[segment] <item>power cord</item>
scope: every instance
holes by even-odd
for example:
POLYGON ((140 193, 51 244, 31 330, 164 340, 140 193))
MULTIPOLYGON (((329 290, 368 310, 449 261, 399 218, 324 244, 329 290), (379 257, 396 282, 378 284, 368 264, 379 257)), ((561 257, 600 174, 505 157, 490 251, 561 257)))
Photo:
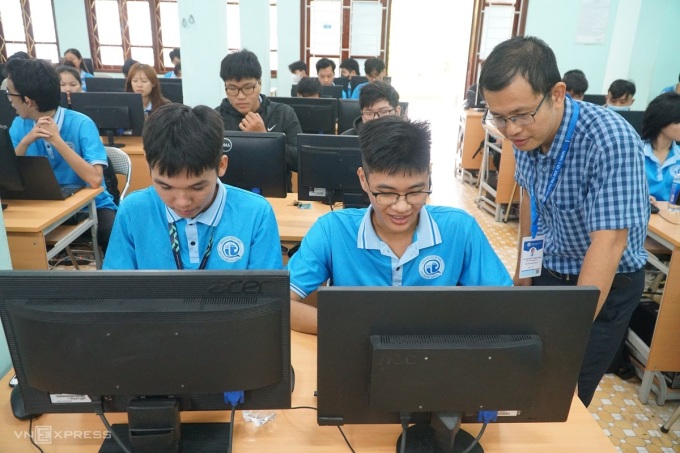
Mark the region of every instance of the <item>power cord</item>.
POLYGON ((474 447, 478 444, 481 439, 488 424, 488 422, 485 422, 480 430, 480 431, 475 439, 470 444, 466 449, 461 452, 462 453, 467 453, 471 452, 474 447))
POLYGON ((106 418, 104 414, 103 407, 99 406, 95 411, 95 412, 99 417, 106 428, 111 435, 114 440, 125 453, 132 453, 124 444, 118 435, 114 431, 106 418))
POLYGON ((402 428, 402 433, 400 445, 400 453, 405 453, 406 443, 407 431, 411 418, 411 413, 404 413, 400 413, 400 417, 402 428))
POLYGON ((231 411, 230 421, 229 436, 229 442, 228 446, 227 453, 232 453, 233 441, 233 436, 235 417, 236 406, 234 405, 233 404, 231 411))
POLYGON ((37 445, 33 436, 33 418, 29 418, 29 430, 28 435, 31 443, 36 449, 42 453, 44 453, 44 452, 39 445, 37 445))
MULTIPOLYGON (((356 453, 341 427, 337 426, 338 429, 348 447, 352 453, 356 453)), ((319 410, 315 407, 309 406, 298 406, 294 407, 290 408, 294 410, 301 409, 307 409, 317 411, 319 410)))

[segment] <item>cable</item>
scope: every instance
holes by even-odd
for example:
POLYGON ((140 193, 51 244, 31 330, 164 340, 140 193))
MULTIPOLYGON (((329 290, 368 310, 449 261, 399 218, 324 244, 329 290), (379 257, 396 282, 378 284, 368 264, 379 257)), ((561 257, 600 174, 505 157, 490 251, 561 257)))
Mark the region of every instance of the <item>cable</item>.
POLYGON ((28 433, 31 444, 39 451, 42 453, 44 453, 40 446, 37 445, 35 441, 32 433, 33 429, 32 428, 33 422, 33 418, 29 418, 29 431, 28 433))
POLYGON ((356 453, 340 426, 337 426, 337 427, 346 443, 352 453, 356 453))
POLYGON ((298 406, 294 407, 291 407, 291 409, 308 409, 317 411, 318 409, 316 407, 308 406, 298 406))
POLYGON ((467 453, 471 452, 474 447, 478 444, 483 435, 486 428, 489 422, 485 422, 480 430, 480 431, 477 436, 469 446, 464 450, 460 453, 467 453))
POLYGON ((229 441, 228 446, 227 453, 232 453, 233 441, 233 434, 235 419, 235 415, 236 407, 237 406, 233 405, 231 411, 230 421, 229 434, 229 441))
POLYGON ((133 453, 125 445, 120 438, 117 433, 115 433, 105 416, 103 410, 100 406, 99 408, 95 409, 95 412, 99 417, 104 425, 111 435, 114 440, 125 453, 133 453))
POLYGON ((400 453, 405 453, 406 444, 407 430, 409 426, 411 419, 411 413, 400 412, 400 419, 402 427, 402 433, 400 445, 400 453))

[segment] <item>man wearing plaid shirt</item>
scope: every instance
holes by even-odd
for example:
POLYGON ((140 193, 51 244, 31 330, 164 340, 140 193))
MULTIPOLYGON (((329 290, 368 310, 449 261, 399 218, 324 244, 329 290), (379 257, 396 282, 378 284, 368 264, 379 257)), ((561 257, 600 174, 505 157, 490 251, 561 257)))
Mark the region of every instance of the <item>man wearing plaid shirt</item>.
POLYGON ((565 94, 566 86, 561 80, 554 53, 542 40, 531 37, 517 37, 499 44, 486 59, 479 82, 488 106, 485 122, 496 126, 513 144, 517 164, 515 177, 523 191, 520 209, 520 243, 514 284, 540 286, 563 285, 595 286, 600 289, 599 301, 578 383, 578 396, 587 406, 621 343, 633 311, 639 302, 644 285, 644 266, 647 256, 643 247, 649 215, 649 197, 645 175, 643 146, 637 134, 620 115, 592 104, 575 101, 565 94), (522 259, 522 250, 537 245, 543 248, 542 266, 534 257, 522 259))

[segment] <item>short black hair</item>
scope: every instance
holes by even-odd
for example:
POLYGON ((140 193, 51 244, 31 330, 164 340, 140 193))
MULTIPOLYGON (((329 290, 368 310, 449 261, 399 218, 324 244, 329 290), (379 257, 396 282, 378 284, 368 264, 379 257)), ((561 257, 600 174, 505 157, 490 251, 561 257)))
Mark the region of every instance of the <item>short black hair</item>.
POLYGON ((202 105, 193 108, 184 104, 170 103, 160 107, 151 115, 146 120, 143 131, 143 142, 145 157, 150 168, 156 168, 160 174, 170 177, 176 176, 185 172, 190 176, 197 176, 208 170, 218 169, 223 153, 223 143, 224 125, 220 114, 212 108, 202 105))
POLYGON ((176 57, 181 59, 180 47, 176 47, 169 53, 169 57, 171 61, 176 57))
POLYGON ((651 101, 644 113, 640 137, 644 140, 654 141, 665 127, 671 124, 680 123, 680 94, 673 91, 664 93, 658 96, 651 101))
POLYGON ((308 97, 317 94, 321 95, 321 83, 317 77, 308 77, 306 76, 301 78, 297 85, 297 92, 300 96, 304 97, 308 97))
POLYGON ((291 73, 301 70, 306 72, 304 73, 308 73, 308 68, 307 64, 303 61, 301 59, 290 64, 289 65, 288 67, 291 73))
POLYGON ((175 76, 179 76, 179 75, 181 72, 181 63, 177 63, 174 67, 173 72, 175 75, 175 76))
POLYGON ((626 80, 622 79, 617 79, 609 86, 608 92, 613 99, 618 99, 630 93, 630 96, 634 96, 636 92, 636 88, 635 84, 631 81, 626 80))
POLYGON ((340 67, 342 69, 346 69, 350 71, 355 71, 356 75, 360 75, 361 74, 359 65, 357 61, 355 59, 351 58, 347 58, 341 62, 340 67))
POLYGON ((327 58, 321 58, 321 59, 317 61, 316 66, 317 73, 322 69, 324 69, 328 67, 331 67, 334 73, 336 69, 336 65, 334 61, 327 58))
POLYGON ((13 59, 6 61, 5 70, 8 78, 12 80, 17 93, 21 95, 22 100, 27 97, 35 101, 39 112, 46 112, 56 109, 60 104, 61 99, 60 82, 60 78, 55 69, 51 64, 44 60, 40 59, 13 59))
POLYGON ((387 100, 392 107, 396 108, 399 104, 399 94, 391 85, 383 81, 376 81, 367 84, 362 87, 359 97, 359 103, 360 109, 369 108, 375 103, 381 100, 387 100))
POLYGON ((561 78, 554 53, 544 41, 538 38, 529 36, 527 37, 515 37, 498 44, 487 57, 482 68, 479 81, 479 85, 483 91, 489 91, 493 92, 500 91, 509 86, 515 77, 519 75, 527 81, 535 94, 545 95, 556 83, 560 82, 561 78))
POLYGON ((127 58, 122 66, 122 72, 126 78, 127 78, 130 68, 136 63, 138 63, 138 61, 131 58, 127 58))
POLYGON ((380 74, 386 68, 385 63, 382 59, 376 58, 370 58, 365 61, 364 66, 366 76, 371 75, 374 73, 380 74))
POLYGON ((262 68, 256 55, 252 52, 246 49, 230 53, 221 62, 220 76, 223 81, 233 80, 238 81, 253 78, 260 81, 262 74, 262 68))
POLYGON ((588 87, 588 82, 583 71, 577 69, 566 72, 561 80, 566 84, 566 90, 571 93, 578 95, 583 95, 587 91, 588 87))
POLYGON ((425 173, 430 171, 431 132, 428 122, 422 122, 406 120, 398 116, 392 115, 378 118, 363 125, 359 139, 362 158, 362 164, 364 171, 367 175, 373 172, 386 174, 391 176, 398 175, 411 175, 425 173))

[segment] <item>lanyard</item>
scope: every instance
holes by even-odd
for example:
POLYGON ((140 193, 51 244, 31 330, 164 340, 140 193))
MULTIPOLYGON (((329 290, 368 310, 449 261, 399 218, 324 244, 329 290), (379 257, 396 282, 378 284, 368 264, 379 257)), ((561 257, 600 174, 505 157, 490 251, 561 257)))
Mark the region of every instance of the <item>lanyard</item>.
MULTIPOLYGON (((572 102, 573 110, 570 119, 566 136, 561 148, 551 175, 548 181, 547 187, 541 203, 544 205, 556 186, 557 182, 565 161, 567 152, 570 146, 571 140, 574 132, 580 109, 578 102, 572 102)), ((535 185, 537 181, 537 176, 530 188, 531 208, 531 235, 534 239, 538 232, 538 220, 537 203, 535 195, 535 185)))
MULTIPOLYGON (((169 231, 171 246, 177 269, 182 271, 184 268, 181 258, 180 251, 180 245, 175 221, 168 224, 169 228, 169 231)), ((206 267, 212 248, 214 231, 216 226, 212 226, 210 230, 210 237, 202 259, 198 268, 198 270, 202 270, 206 267)))

